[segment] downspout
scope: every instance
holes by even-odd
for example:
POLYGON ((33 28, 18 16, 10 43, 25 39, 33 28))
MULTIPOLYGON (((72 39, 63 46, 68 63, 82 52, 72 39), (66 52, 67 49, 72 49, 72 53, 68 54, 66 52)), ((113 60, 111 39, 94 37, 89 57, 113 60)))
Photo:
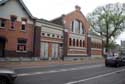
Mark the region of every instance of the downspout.
POLYGON ((35 43, 36 41, 35 42, 36 34, 36 30, 35 25, 36 21, 37 20, 33 19, 33 57, 35 57, 35 43))

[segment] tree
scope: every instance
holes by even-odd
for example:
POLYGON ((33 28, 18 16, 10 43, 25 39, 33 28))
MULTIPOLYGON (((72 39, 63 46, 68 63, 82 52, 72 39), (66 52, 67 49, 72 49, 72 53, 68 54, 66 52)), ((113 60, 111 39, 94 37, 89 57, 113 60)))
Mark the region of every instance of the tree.
POLYGON ((116 39, 117 36, 122 32, 125 27, 125 4, 115 3, 117 4, 110 4, 100 7, 96 8, 93 12, 88 15, 87 18, 89 22, 91 27, 91 31, 99 35, 106 40, 105 41, 105 43, 104 41, 106 50, 107 53, 110 47, 110 40, 115 39, 116 39))

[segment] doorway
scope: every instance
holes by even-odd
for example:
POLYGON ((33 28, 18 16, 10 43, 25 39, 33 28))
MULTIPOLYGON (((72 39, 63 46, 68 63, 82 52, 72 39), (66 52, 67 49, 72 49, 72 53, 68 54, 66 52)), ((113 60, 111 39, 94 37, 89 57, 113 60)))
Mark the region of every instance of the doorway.
POLYGON ((0 38, 0 57, 4 57, 5 53, 4 55, 5 51, 5 40, 6 42, 5 38, 1 37, 0 38))

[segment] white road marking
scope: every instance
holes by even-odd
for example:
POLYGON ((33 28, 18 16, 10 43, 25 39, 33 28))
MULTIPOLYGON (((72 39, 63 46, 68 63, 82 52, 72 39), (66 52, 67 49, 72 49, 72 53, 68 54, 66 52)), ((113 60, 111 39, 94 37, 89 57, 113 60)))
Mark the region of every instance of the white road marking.
POLYGON ((66 83, 64 84, 78 84, 78 83, 87 81, 99 78, 107 76, 114 74, 118 72, 122 72, 125 71, 125 69, 121 69, 123 70, 119 70, 112 72, 104 74, 103 74, 96 76, 84 79, 76 81, 74 81, 66 83))
POLYGON ((29 76, 43 74, 47 74, 51 73, 64 72, 68 71, 79 70, 86 69, 100 67, 105 65, 103 64, 99 64, 97 65, 93 65, 80 67, 70 68, 66 69, 52 70, 48 71, 38 72, 27 73, 17 74, 19 77, 22 76, 29 76))

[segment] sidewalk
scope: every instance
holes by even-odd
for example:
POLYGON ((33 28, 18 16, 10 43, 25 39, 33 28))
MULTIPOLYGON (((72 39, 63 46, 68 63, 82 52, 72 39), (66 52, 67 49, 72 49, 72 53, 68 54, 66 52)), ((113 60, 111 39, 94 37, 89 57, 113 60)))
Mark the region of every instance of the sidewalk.
POLYGON ((53 61, 46 61, 40 60, 42 61, 36 61, 22 62, 0 62, 0 68, 13 68, 11 69, 18 68, 24 68, 37 67, 47 67, 48 65, 52 65, 56 64, 54 65, 63 64, 95 64, 104 63, 104 59, 85 59, 87 60, 75 61, 63 61, 61 60, 57 61, 59 60, 53 61))

